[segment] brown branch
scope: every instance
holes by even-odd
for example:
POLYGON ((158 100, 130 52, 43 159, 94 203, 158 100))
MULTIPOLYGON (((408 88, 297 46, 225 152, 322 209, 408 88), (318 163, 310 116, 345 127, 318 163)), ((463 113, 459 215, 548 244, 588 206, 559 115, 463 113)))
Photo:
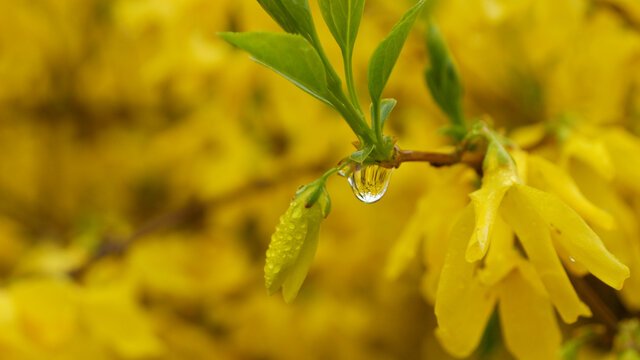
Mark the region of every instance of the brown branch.
POLYGON ((398 164, 398 165, 404 162, 429 162, 431 166, 438 167, 445 166, 449 166, 460 162, 461 158, 460 153, 456 151, 449 153, 429 152, 405 150, 398 150, 396 153, 396 158, 394 159, 398 164))
POLYGON ((389 168, 398 168, 403 162, 426 162, 435 167, 450 166, 461 163, 467 164, 479 172, 481 171, 482 160, 484 157, 484 150, 476 151, 467 150, 466 144, 461 144, 461 146, 450 152, 430 152, 422 151, 402 150, 397 146, 394 147, 394 155, 391 161, 377 163, 381 166, 389 168))
POLYGON ((614 313, 610 308, 587 281, 584 278, 576 276, 570 276, 572 282, 576 291, 580 296, 581 299, 588 305, 592 312, 594 319, 606 327, 608 335, 612 337, 617 332, 618 326, 618 319, 614 313))

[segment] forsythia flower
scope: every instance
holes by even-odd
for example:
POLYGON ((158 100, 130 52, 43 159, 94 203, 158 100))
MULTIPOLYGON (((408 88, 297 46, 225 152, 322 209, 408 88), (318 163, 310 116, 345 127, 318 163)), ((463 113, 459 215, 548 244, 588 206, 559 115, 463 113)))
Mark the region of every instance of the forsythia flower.
MULTIPOLYGON (((536 146, 537 152, 545 157, 559 159, 560 166, 571 173, 571 177, 558 168, 549 172, 550 163, 535 156, 529 156, 529 168, 534 162, 542 163, 536 171, 529 171, 528 184, 549 192, 554 192, 591 223, 595 232, 599 235, 606 247, 623 263, 629 267, 631 275, 620 293, 622 300, 628 308, 635 310, 640 309, 640 244, 640 232, 634 211, 628 201, 629 193, 640 193, 640 160, 628 154, 640 154, 640 140, 622 127, 607 127, 576 123, 561 130, 562 135, 550 132, 549 124, 539 123, 516 131, 511 137, 522 146, 531 147, 536 144, 543 144, 546 136, 553 135, 561 141, 548 143, 543 146, 536 146), (569 198, 571 193, 580 194, 574 189, 570 191, 558 191, 561 186, 574 185, 592 201, 595 207, 584 201, 572 202, 569 198), (616 222, 614 228, 608 218, 612 215, 616 222), (597 209, 604 209, 605 213, 597 209)), ((581 277, 589 271, 574 262, 568 261, 569 257, 560 253, 568 270, 581 277)))
MULTIPOLYGON (((438 322, 437 336, 448 351, 457 356, 467 356, 476 348, 495 303, 499 303, 499 309, 506 345, 511 352, 521 359, 556 359, 561 337, 553 315, 552 304, 566 323, 573 323, 580 315, 591 316, 590 310, 578 297, 560 261, 559 254, 583 267, 611 287, 620 289, 625 279, 629 277, 629 269, 608 252, 597 235, 574 210, 557 197, 524 184, 512 158, 500 144, 494 141, 489 144, 483 167, 484 174, 482 187, 470 195, 472 202, 463 213, 451 233, 449 248, 441 274, 436 296, 435 311, 438 322), (509 227, 515 232, 525 254, 515 248, 514 237, 509 227)), ((550 170, 548 164, 534 158, 533 164, 544 171, 550 170)), ((556 184, 551 188, 563 192, 573 188, 556 184)), ((602 214, 587 206, 588 213, 602 214)), ((570 194, 566 196, 575 203, 576 195, 570 194)))
POLYGON ((280 218, 280 222, 271 238, 271 242, 266 254, 265 277, 265 284, 271 296, 282 286, 284 299, 288 304, 294 300, 307 274, 316 251, 320 226, 323 219, 328 214, 330 202, 323 183, 315 182, 301 188, 297 193, 286 212, 280 218))

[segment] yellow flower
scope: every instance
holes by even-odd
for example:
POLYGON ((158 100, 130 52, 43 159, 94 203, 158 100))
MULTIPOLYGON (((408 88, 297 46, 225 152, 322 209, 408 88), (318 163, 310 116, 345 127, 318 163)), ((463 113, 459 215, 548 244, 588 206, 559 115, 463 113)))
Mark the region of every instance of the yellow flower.
MULTIPOLYGON (((483 167, 484 174, 482 187, 470 195, 471 203, 463 213, 451 233, 449 248, 441 274, 436 297, 435 310, 438 321, 437 335, 445 348, 455 356, 467 356, 477 346, 489 316, 498 301, 506 347, 520 359, 554 359, 560 343, 560 336, 552 311, 553 305, 565 322, 572 323, 580 316, 591 316, 590 310, 579 298, 563 267, 558 254, 562 253, 613 288, 620 289, 625 279, 629 277, 629 269, 621 263, 606 249, 597 235, 573 209, 556 196, 525 185, 512 158, 501 145, 494 141, 489 146, 483 167), (513 234, 510 229, 516 234, 527 260, 515 247, 513 234), (540 335, 539 329, 547 329, 540 335), (535 335, 536 343, 530 341, 535 335)), ((536 158, 532 164, 541 169, 549 170, 545 163, 536 158)), ((574 188, 556 185, 553 189, 563 192, 574 188)), ((573 201, 581 198, 572 193, 567 197, 573 201)), ((528 165, 526 172, 533 170, 528 165)))
MULTIPOLYGON (((633 210, 624 198, 626 191, 640 192, 640 161, 634 156, 629 156, 640 152, 640 142, 637 137, 620 127, 604 127, 581 123, 572 125, 569 136, 561 143, 551 143, 539 150, 547 158, 555 157, 561 165, 571 176, 551 163, 537 156, 528 156, 528 168, 536 168, 530 172, 526 182, 534 187, 557 194, 589 222, 604 244, 621 262, 629 267, 631 275, 620 293, 622 301, 631 309, 640 309, 640 276, 635 272, 640 271, 640 232, 633 210)), ((516 137, 520 145, 528 146, 541 143, 545 135, 544 131, 545 125, 540 123, 518 132, 516 137)), ((562 249, 557 249, 566 267, 574 274, 580 276, 589 273, 587 269, 572 261, 562 249)))
POLYGON ((507 348, 520 359, 554 359, 561 342, 561 337, 547 292, 531 264, 524 259, 513 246, 513 235, 504 221, 498 221, 495 225, 491 248, 488 252, 483 269, 480 262, 466 262, 463 255, 474 226, 474 216, 473 209, 470 205, 460 216, 450 236, 450 245, 441 277, 435 309, 438 322, 437 337, 448 352, 457 357, 466 357, 475 349, 479 342, 491 314, 498 303, 502 331, 507 348))
POLYGON ((319 233, 320 224, 329 211, 329 199, 323 183, 314 183, 301 188, 297 193, 286 212, 280 218, 280 222, 271 238, 271 242, 266 254, 265 275, 265 283, 270 296, 282 287, 284 300, 289 303, 294 300, 307 274, 316 251, 319 233))

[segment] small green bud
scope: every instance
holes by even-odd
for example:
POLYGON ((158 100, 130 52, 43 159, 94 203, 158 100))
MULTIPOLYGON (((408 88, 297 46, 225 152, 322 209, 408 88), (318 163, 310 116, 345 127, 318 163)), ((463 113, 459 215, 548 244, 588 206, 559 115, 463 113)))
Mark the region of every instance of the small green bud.
POLYGON ((329 197, 326 191, 324 181, 317 181, 299 189, 286 212, 280 218, 280 222, 277 226, 266 254, 265 275, 265 284, 270 296, 282 287, 284 300, 289 303, 294 300, 308 272, 316 250, 321 222, 327 214, 330 202, 329 197))

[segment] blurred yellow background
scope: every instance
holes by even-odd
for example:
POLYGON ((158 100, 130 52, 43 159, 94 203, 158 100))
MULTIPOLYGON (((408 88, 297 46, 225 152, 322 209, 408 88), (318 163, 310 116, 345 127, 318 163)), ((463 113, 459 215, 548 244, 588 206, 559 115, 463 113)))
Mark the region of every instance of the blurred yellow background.
MULTIPOLYGON (((345 179, 334 177, 327 184, 333 200, 332 213, 323 224, 316 259, 295 303, 286 306, 279 295, 268 297, 263 282, 264 255, 270 235, 298 186, 316 178, 352 151, 355 137, 338 114, 216 37, 218 31, 279 30, 254 0, 0 0, 0 333, 0 359, 447 359, 433 336, 434 313, 421 294, 421 264, 417 262, 399 279, 391 282, 383 276, 388 253, 416 207, 416 202, 452 169, 435 170, 424 164, 406 164, 394 172, 388 193, 380 202, 365 206, 354 197, 345 179)), ((491 114, 499 126, 510 128, 568 114, 593 123, 621 123, 640 130, 640 3, 634 0, 443 0, 432 8, 457 62, 466 88, 465 107, 471 116, 491 114)), ((416 23, 384 94, 400 101, 387 126, 404 149, 431 150, 448 142, 437 130, 447 121, 430 99, 422 74, 428 63, 423 39, 425 18, 416 23)), ((410 1, 367 0, 354 58, 355 77, 362 103, 366 105, 366 68, 372 50, 411 5, 410 1)), ((313 1, 309 1, 324 45, 335 65, 341 56, 313 1)))

